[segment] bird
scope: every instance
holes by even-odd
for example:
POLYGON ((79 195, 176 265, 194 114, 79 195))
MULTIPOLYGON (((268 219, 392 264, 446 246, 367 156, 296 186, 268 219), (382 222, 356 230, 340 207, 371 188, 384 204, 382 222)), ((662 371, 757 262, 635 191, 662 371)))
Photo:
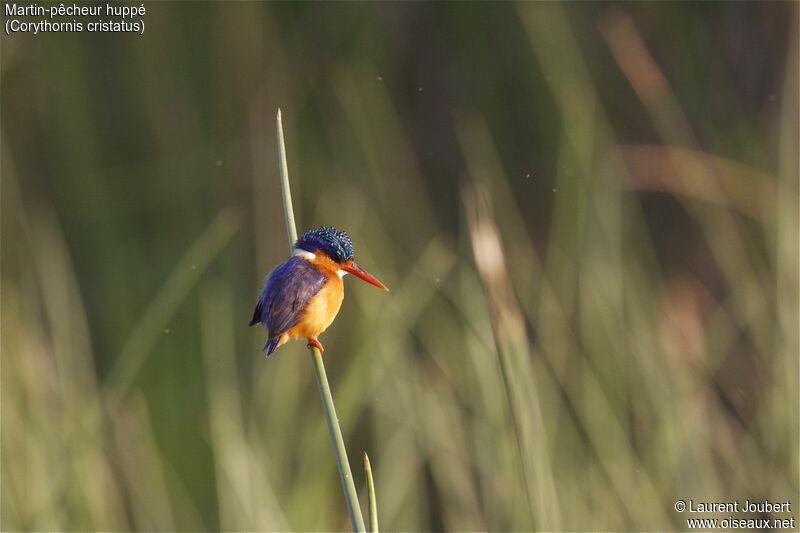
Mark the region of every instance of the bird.
POLYGON ((355 262, 353 246, 349 234, 329 226, 324 226, 305 232, 296 240, 292 256, 274 268, 268 275, 255 307, 250 325, 263 324, 266 328, 268 337, 263 349, 268 357, 279 347, 293 339, 307 338, 309 347, 317 347, 322 355, 325 349, 317 337, 328 328, 338 313, 344 297, 343 277, 349 273, 381 289, 389 290, 385 285, 355 262))

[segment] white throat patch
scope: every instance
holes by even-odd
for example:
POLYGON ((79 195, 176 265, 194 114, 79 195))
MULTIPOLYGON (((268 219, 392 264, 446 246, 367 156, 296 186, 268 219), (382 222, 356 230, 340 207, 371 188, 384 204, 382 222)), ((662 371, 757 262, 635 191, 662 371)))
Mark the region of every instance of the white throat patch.
POLYGON ((293 255, 296 256, 303 258, 309 261, 311 261, 315 259, 316 258, 316 254, 298 248, 299 249, 295 249, 293 255))

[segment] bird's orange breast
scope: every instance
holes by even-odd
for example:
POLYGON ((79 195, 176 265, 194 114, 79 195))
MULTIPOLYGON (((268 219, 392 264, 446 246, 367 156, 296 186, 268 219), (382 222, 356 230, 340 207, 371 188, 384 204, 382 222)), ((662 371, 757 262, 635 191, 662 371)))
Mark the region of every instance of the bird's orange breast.
POLYGON ((287 332, 291 338, 301 337, 308 338, 315 338, 328 328, 335 318, 339 311, 343 300, 344 292, 344 286, 341 278, 335 270, 323 267, 319 269, 325 274, 327 281, 319 291, 308 302, 296 325, 287 332))

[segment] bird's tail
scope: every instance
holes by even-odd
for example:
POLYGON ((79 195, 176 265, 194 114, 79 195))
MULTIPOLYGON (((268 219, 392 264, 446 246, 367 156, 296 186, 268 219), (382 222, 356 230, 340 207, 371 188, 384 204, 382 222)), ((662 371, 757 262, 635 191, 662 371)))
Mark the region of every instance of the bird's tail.
POLYGON ((273 338, 268 340, 263 349, 266 353, 266 356, 269 357, 277 347, 280 340, 280 336, 273 338))
POLYGON ((263 322, 263 305, 262 298, 259 299, 256 306, 249 326, 252 326, 259 323, 263 322))

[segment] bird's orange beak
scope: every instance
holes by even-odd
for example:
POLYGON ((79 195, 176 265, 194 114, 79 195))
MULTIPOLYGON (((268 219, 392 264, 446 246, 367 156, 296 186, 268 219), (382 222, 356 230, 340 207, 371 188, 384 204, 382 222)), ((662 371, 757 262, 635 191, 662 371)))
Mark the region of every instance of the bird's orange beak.
POLYGON ((388 291, 389 289, 375 277, 351 260, 342 265, 342 269, 377 287, 388 291))

